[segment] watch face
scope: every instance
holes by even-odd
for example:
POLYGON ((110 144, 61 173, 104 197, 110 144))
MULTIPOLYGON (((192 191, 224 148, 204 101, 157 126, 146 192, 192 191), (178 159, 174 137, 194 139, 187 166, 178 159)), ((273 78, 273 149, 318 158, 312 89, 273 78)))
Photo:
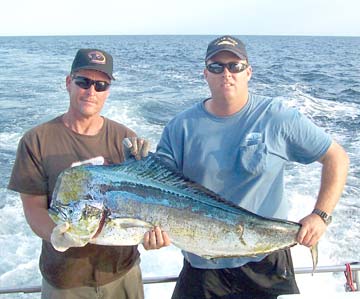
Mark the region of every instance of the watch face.
POLYGON ((326 224, 330 224, 332 220, 332 216, 326 216, 328 217, 324 218, 324 220, 326 224))
POLYGON ((312 213, 313 213, 321 217, 322 219, 327 225, 331 223, 332 219, 332 216, 329 215, 323 211, 322 211, 318 209, 314 209, 312 213))

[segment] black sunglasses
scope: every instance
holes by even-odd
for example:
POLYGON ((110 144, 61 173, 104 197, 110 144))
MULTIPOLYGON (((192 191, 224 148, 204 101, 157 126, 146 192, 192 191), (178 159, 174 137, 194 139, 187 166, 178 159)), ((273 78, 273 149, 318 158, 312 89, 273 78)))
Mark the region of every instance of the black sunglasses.
POLYGON ((225 66, 230 72, 231 73, 239 73, 245 70, 248 66, 248 64, 241 63, 235 62, 230 62, 225 64, 223 63, 218 62, 214 62, 207 65, 206 66, 207 70, 212 73, 217 74, 222 74, 220 73, 224 72, 225 66))
POLYGON ((109 88, 110 84, 109 82, 98 80, 92 80, 86 77, 80 76, 74 76, 73 79, 76 85, 83 89, 89 89, 93 84, 94 86, 96 91, 99 92, 103 92, 107 90, 109 88))

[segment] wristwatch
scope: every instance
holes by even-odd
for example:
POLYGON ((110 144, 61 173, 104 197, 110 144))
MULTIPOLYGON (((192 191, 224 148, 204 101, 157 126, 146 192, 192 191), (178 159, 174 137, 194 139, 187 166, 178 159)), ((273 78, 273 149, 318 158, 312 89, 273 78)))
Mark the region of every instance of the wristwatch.
POLYGON ((332 216, 327 214, 327 213, 319 209, 315 208, 312 212, 312 213, 317 215, 321 217, 321 219, 326 223, 324 224, 329 225, 332 221, 332 216))

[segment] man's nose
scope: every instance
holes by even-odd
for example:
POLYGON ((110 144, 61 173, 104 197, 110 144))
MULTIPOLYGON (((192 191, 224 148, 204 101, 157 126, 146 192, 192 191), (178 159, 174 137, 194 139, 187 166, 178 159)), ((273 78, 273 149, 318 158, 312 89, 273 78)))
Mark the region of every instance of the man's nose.
POLYGON ((224 67, 223 76, 226 77, 233 75, 232 74, 227 67, 224 67))
POLYGON ((91 84, 90 88, 88 89, 88 93, 92 95, 96 93, 95 86, 94 84, 91 84))

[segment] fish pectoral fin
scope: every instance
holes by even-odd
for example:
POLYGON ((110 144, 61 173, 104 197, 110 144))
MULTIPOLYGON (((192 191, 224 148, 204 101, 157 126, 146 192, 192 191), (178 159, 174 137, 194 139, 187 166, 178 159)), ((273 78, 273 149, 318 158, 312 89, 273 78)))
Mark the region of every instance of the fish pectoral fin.
POLYGON ((119 218, 112 220, 112 221, 122 229, 126 229, 130 228, 139 227, 152 228, 153 226, 152 224, 142 220, 131 218, 119 218))
POLYGON ((245 246, 247 245, 244 239, 243 238, 244 228, 243 224, 239 223, 241 224, 238 224, 237 229, 238 230, 236 230, 239 236, 239 239, 241 243, 245 246))
POLYGON ((150 230, 154 226, 148 222, 137 219, 131 218, 113 218, 105 224, 100 234, 95 238, 91 240, 91 243, 100 245, 123 246, 127 246, 136 245, 142 243, 143 241, 144 234, 150 230))

